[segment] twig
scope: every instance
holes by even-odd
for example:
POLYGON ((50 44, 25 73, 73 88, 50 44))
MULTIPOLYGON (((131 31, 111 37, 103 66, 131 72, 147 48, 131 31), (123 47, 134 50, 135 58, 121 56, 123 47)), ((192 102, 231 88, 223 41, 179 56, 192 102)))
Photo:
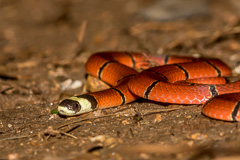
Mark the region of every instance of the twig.
POLYGON ((13 140, 17 139, 26 138, 37 136, 40 138, 44 136, 46 134, 50 135, 49 136, 47 139, 51 136, 53 135, 53 136, 61 134, 71 137, 75 139, 77 139, 77 137, 62 131, 56 130, 54 130, 50 125, 48 128, 43 131, 39 132, 29 135, 20 136, 16 137, 11 137, 3 139, 0 140, 0 141, 13 140))
POLYGON ((167 109, 161 109, 153 111, 147 112, 141 115, 144 116, 145 116, 158 113, 165 112, 169 112, 181 109, 179 108, 171 108, 167 109))
POLYGON ((60 133, 63 134, 67 136, 71 137, 75 139, 79 139, 77 137, 67 133, 63 132, 60 133))
POLYGON ((79 31, 79 33, 77 35, 77 41, 76 41, 74 46, 73 53, 77 54, 75 56, 76 58, 83 49, 83 42, 86 30, 87 22, 88 21, 84 20, 81 25, 79 31))
POLYGON ((0 140, 1 141, 11 140, 25 138, 32 137, 37 135, 38 134, 34 134, 32 135, 27 135, 16 137, 11 137, 0 140))
POLYGON ((78 44, 82 43, 83 40, 85 35, 86 30, 87 22, 88 21, 84 20, 81 25, 80 28, 79 33, 77 37, 77 40, 78 44))
POLYGON ((98 117, 86 118, 74 121, 67 123, 64 124, 57 127, 57 129, 59 129, 68 125, 76 123, 83 121, 91 120, 96 119, 104 118, 114 116, 116 116, 116 114, 109 114, 111 115, 106 115, 98 117))

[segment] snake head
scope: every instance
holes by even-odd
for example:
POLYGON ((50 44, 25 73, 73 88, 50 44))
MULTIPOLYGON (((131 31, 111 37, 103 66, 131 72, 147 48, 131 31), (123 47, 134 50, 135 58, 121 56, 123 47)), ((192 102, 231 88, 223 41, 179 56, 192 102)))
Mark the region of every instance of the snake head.
POLYGON ((59 104, 58 109, 59 113, 63 115, 75 114, 79 112, 81 110, 81 106, 79 102, 77 101, 75 101, 70 99, 66 99, 64 100, 59 104))
POLYGON ((92 111, 96 108, 97 103, 95 99, 93 99, 93 97, 89 95, 80 95, 82 96, 71 97, 62 101, 58 106, 58 110, 59 114, 66 116, 73 116, 85 113, 92 111))

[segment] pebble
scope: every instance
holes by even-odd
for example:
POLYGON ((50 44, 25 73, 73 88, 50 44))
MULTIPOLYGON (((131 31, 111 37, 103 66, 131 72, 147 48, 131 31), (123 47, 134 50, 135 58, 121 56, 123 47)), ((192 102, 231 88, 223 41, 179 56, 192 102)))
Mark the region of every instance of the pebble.
POLYGON ((8 159, 10 160, 14 160, 19 159, 19 154, 15 153, 12 153, 8 155, 8 159))
POLYGON ((206 139, 208 136, 205 134, 197 133, 195 133, 191 135, 191 139, 198 140, 206 139))
POLYGON ((209 12, 208 4, 206 0, 161 0, 157 0, 156 3, 142 11, 140 14, 144 15, 146 18, 155 20, 164 21, 168 21, 178 19, 186 18, 198 15, 207 15, 209 12))
POLYGON ((154 123, 161 122, 162 121, 162 117, 161 114, 156 114, 154 120, 153 121, 154 123))
POLYGON ((60 88, 63 90, 75 89, 81 87, 82 85, 82 81, 78 80, 73 81, 72 79, 68 79, 66 80, 60 84, 60 88))
POLYGON ((124 125, 130 124, 131 123, 127 120, 123 120, 121 123, 124 125))

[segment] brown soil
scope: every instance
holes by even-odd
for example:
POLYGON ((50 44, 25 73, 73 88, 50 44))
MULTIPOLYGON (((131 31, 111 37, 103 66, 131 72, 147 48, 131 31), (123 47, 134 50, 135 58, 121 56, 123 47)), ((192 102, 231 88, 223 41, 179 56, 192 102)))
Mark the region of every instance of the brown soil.
POLYGON ((86 92, 86 82, 84 65, 90 55, 96 51, 111 50, 119 50, 144 51, 150 54, 164 54, 201 57, 215 57, 224 61, 234 69, 240 61, 239 28, 239 20, 240 14, 237 2, 233 0, 229 1, 210 1, 209 7, 210 13, 205 16, 195 16, 189 19, 163 22, 150 21, 138 14, 145 7, 151 5, 153 1, 139 0, 90 0, 86 1, 80 0, 47 0, 37 1, 1 0, 0 5, 0 130, 0 159, 43 159, 47 160, 56 159, 161 159, 215 159, 240 158, 240 134, 239 123, 214 120, 203 116, 199 105, 178 105, 155 103, 143 100, 119 107, 99 111, 76 117, 64 118, 50 112, 55 109, 60 100, 75 94, 81 94, 86 92), (63 86, 67 80, 80 80, 83 84, 80 88, 63 90, 63 86))

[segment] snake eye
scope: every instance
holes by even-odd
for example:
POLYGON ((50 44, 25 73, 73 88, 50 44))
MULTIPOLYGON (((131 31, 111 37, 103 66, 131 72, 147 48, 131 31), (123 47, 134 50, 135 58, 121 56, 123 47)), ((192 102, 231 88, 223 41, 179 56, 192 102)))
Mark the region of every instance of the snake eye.
POLYGON ((79 106, 78 102, 77 104, 76 102, 75 107, 78 108, 79 106))
POLYGON ((76 112, 80 111, 81 107, 79 103, 77 102, 75 102, 75 106, 73 108, 74 111, 76 112))

